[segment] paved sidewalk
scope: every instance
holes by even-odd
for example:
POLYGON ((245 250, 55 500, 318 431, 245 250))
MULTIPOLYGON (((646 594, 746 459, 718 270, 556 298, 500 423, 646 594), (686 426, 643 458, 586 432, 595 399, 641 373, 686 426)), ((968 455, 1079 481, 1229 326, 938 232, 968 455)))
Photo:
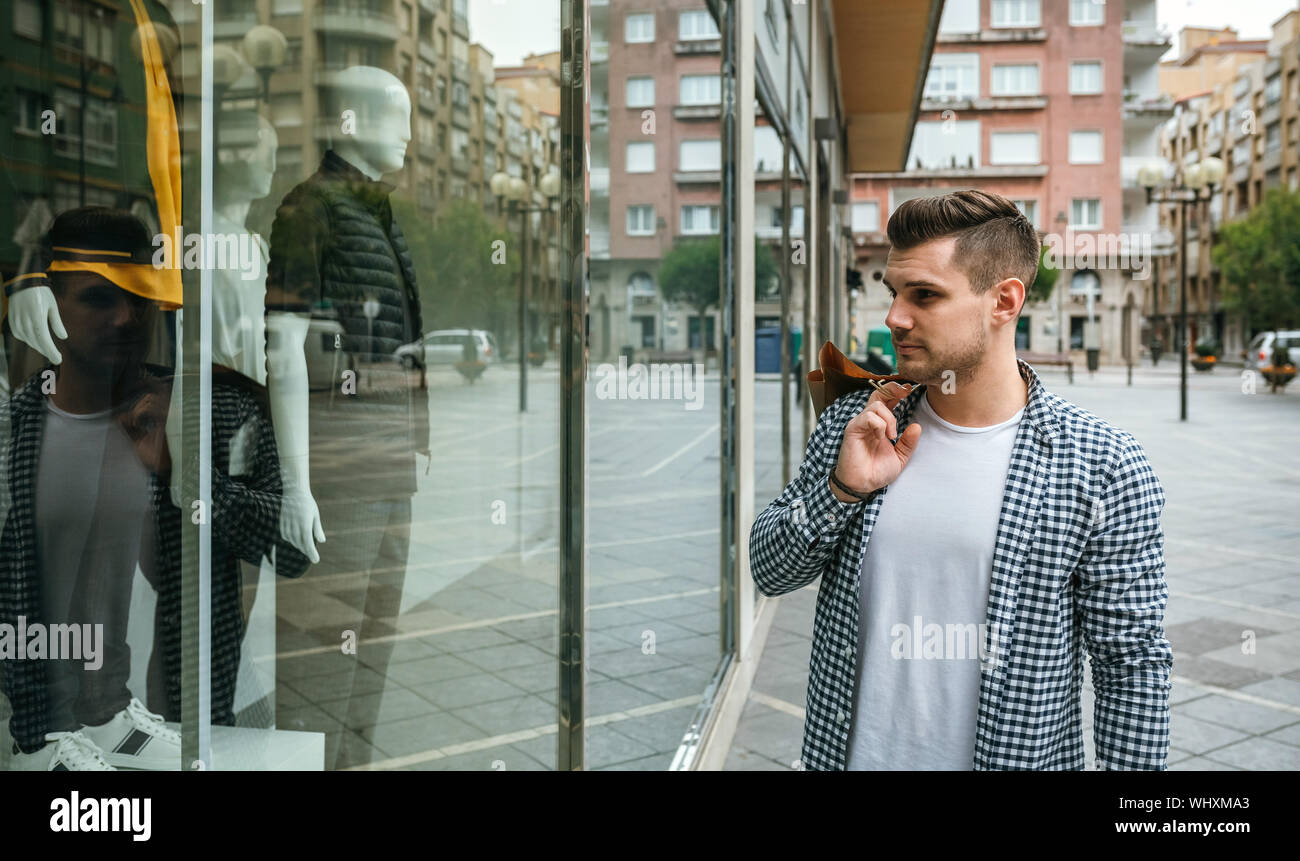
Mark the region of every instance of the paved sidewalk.
MULTIPOLYGON (((1242 393, 1242 369, 1225 367, 1203 374, 1189 369, 1189 421, 1179 422, 1178 363, 1165 357, 1158 367, 1134 366, 1133 387, 1126 386, 1126 367, 1105 367, 1094 375, 1076 370, 1074 386, 1060 369, 1044 369, 1041 378, 1050 390, 1134 434, 1143 445, 1167 493, 1163 522, 1170 599, 1164 624, 1174 650, 1170 766, 1174 770, 1300 770, 1300 523, 1295 514, 1300 501, 1300 386, 1271 395, 1261 380, 1254 395, 1242 393)), ((800 757, 811 630, 816 598, 817 584, 782 598, 725 767, 729 770, 789 770, 800 757)), ((1094 767, 1090 670, 1085 667, 1082 709, 1089 769, 1094 767)), ((758 510, 781 489, 767 480, 758 510)))

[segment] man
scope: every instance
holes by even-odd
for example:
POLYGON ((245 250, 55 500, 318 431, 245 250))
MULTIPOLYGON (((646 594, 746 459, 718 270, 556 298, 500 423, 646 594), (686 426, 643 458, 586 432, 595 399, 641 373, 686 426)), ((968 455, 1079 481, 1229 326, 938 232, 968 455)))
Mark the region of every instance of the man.
MULTIPOLYGON (((154 645, 150 684, 171 720, 179 720, 181 702, 181 517, 168 492, 172 461, 165 432, 171 384, 168 370, 143 364, 162 277, 150 261, 152 246, 146 227, 128 212, 89 206, 60 213, 46 237, 47 272, 36 278, 52 289, 67 336, 59 344, 64 361, 37 373, 0 409, 0 501, 4 513, 0 543, 0 624, 102 626, 103 666, 0 655, 0 680, 12 706, 13 768, 21 770, 179 769, 180 735, 127 687, 131 671, 130 631, 144 631, 136 640, 154 645), (130 618, 132 586, 137 566, 158 590, 156 625, 130 618)), ((211 721, 234 724, 233 703, 242 627, 237 558, 259 560, 276 542, 280 503, 278 460, 268 419, 248 380, 240 387, 214 371, 212 401, 212 632, 209 664, 211 721)), ((279 573, 294 577, 305 569, 308 560, 280 542, 279 573)), ((185 498, 198 499, 197 488, 190 487, 185 498)))
POLYGON ((1084 759, 1080 701, 1084 649, 1091 657, 1097 766, 1108 771, 1166 769, 1172 652, 1164 633, 1163 489, 1134 436, 1045 390, 1033 369, 1014 353, 1016 321, 1037 271, 1040 243, 1034 228, 1008 199, 975 190, 903 202, 888 222, 890 250, 884 282, 893 301, 886 319, 896 347, 899 374, 918 384, 845 395, 826 408, 810 441, 798 476, 757 518, 750 537, 753 577, 763 595, 783 595, 821 578, 814 629, 802 763, 809 770, 1083 769, 1084 759))

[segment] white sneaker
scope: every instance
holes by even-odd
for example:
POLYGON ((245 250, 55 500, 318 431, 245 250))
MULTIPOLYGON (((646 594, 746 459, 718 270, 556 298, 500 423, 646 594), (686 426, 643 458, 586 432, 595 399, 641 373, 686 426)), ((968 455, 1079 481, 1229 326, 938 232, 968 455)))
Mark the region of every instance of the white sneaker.
POLYGON ((35 753, 23 753, 15 748, 11 761, 11 769, 17 771, 103 771, 116 769, 106 761, 100 748, 80 731, 50 733, 45 736, 47 744, 35 753))
POLYGON ((180 770, 181 758, 181 741, 179 733, 165 725, 162 716, 149 712, 138 699, 133 698, 127 707, 115 715, 113 719, 102 725, 82 727, 81 732, 100 747, 108 764, 121 769, 152 770, 180 770))

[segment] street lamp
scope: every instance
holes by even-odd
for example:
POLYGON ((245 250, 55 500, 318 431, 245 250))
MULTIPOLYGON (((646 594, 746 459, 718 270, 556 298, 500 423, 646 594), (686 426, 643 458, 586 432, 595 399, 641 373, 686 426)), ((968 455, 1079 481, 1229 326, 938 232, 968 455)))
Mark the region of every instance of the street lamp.
POLYGON ((288 40, 281 31, 268 25, 257 25, 249 30, 244 37, 241 45, 244 56, 257 72, 262 83, 262 101, 270 104, 270 79, 275 70, 283 64, 287 55, 288 40))
POLYGON ((497 201, 498 214, 504 211, 521 216, 521 229, 522 245, 518 317, 519 341, 519 412, 527 412, 527 373, 528 351, 527 324, 527 302, 530 262, 530 215, 535 212, 550 213, 560 192, 561 180, 559 172, 553 171, 543 177, 539 185, 546 202, 542 207, 531 206, 532 193, 527 182, 519 177, 512 177, 504 172, 497 172, 488 183, 497 201))
POLYGON ((1155 163, 1146 164, 1138 171, 1138 180, 1145 190, 1147 202, 1179 204, 1180 210, 1180 305, 1177 343, 1180 354, 1180 420, 1187 421, 1188 369, 1187 320, 1187 206, 1211 200, 1226 171, 1222 159, 1209 157, 1183 168, 1181 182, 1167 183, 1165 165, 1155 163), (1208 189, 1205 197, 1200 196, 1202 189, 1208 189), (1156 188, 1163 189, 1157 194, 1156 188))

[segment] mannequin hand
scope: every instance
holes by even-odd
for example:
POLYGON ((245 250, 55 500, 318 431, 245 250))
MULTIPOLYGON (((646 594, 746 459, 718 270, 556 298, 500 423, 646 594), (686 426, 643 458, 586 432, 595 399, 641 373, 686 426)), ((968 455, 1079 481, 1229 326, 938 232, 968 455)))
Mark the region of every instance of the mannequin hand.
POLYGON ((304 488, 295 490, 286 489, 283 495, 280 522, 280 537, 297 549, 313 563, 319 562, 320 557, 313 541, 322 543, 326 540, 320 519, 318 507, 309 490, 304 488))
POLYGON ((24 288, 9 297, 8 314, 13 335, 39 352, 55 364, 60 364, 62 357, 54 342, 54 336, 66 340, 68 335, 62 322, 52 290, 46 286, 24 288))

